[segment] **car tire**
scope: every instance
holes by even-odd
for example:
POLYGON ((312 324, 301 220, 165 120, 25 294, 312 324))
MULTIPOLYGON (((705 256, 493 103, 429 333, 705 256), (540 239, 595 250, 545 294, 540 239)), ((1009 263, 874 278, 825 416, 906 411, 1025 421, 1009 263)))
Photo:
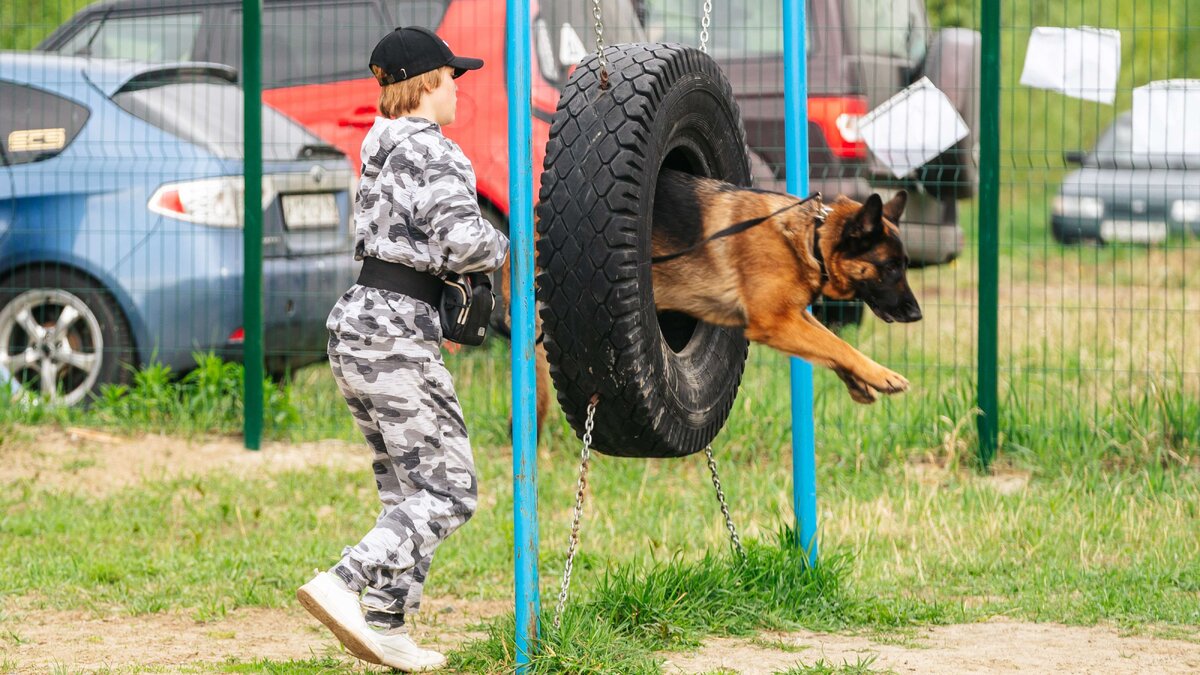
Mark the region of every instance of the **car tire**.
POLYGON ((583 436, 590 400, 598 396, 592 447, 603 454, 632 457, 680 457, 704 449, 718 433, 730 413, 745 364, 748 343, 740 329, 717 327, 678 313, 658 314, 655 309, 650 264, 654 194, 659 171, 666 166, 749 187, 751 178, 742 122, 728 82, 714 60, 695 49, 678 45, 635 44, 606 49, 610 87, 599 90, 599 64, 594 55, 578 67, 565 87, 551 128, 537 210, 540 308, 552 376, 564 414, 578 435, 583 436))
POLYGON ((105 383, 129 383, 131 374, 125 365, 133 360, 133 343, 126 319, 110 295, 94 280, 74 270, 52 266, 35 266, 18 271, 0 283, 0 360, 15 381, 29 387, 52 402, 67 405, 86 403, 105 383))

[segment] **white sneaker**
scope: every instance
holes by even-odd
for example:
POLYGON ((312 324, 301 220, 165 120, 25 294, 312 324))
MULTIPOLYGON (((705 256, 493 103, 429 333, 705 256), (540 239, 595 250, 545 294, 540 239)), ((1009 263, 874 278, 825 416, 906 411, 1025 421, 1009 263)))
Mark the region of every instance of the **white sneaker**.
POLYGON ((376 635, 366 623, 360 607, 359 596, 338 579, 328 572, 317 572, 315 577, 297 591, 297 598, 303 607, 329 629, 354 657, 375 664, 384 664, 384 655, 378 644, 376 635))
POLYGON ((447 661, 446 657, 439 652, 419 647, 406 632, 397 631, 389 634, 376 633, 374 639, 383 653, 383 658, 379 663, 406 672, 423 672, 437 669, 445 665, 447 661))

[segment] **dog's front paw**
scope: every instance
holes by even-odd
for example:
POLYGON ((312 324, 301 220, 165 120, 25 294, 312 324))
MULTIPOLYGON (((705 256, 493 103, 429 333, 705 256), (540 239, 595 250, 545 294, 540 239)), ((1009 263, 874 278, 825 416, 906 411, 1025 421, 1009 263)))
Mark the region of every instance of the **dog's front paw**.
POLYGON ((863 381, 846 370, 838 369, 834 370, 847 386, 851 398, 856 402, 862 404, 873 404, 877 399, 877 395, 874 389, 863 381))
POLYGON ((877 372, 867 379, 868 384, 880 392, 887 394, 894 394, 906 391, 909 387, 909 381, 903 376, 880 365, 877 372))

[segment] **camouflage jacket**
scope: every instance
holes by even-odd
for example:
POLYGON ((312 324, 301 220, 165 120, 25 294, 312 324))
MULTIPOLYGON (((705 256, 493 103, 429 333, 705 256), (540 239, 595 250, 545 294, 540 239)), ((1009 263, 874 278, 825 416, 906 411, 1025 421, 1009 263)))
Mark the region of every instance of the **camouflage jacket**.
POLYGON ((477 201, 475 176, 472 166, 456 143, 444 136, 436 123, 417 117, 403 117, 392 120, 378 117, 362 144, 361 156, 363 167, 355 210, 356 245, 354 258, 372 257, 405 264, 417 270, 440 275, 448 271, 459 273, 495 270, 502 264, 508 252, 508 239, 482 217, 477 201))

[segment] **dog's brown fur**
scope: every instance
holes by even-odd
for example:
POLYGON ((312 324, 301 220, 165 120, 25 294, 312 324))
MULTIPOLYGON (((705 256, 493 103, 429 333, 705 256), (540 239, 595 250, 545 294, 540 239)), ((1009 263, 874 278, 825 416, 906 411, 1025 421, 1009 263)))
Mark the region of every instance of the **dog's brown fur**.
MULTIPOLYGON (((817 201, 782 211, 761 224, 734 235, 713 239, 683 256, 653 265, 654 300, 659 311, 677 311, 716 325, 743 327, 748 339, 829 368, 841 376, 855 402, 873 403, 879 392, 893 394, 908 389, 907 379, 865 356, 819 323, 806 308, 821 295, 837 300, 862 299, 885 322, 920 320, 920 309, 905 276, 908 260, 897 226, 908 196, 902 190, 886 204, 875 194, 863 205, 841 195, 824 211, 817 201)), ((656 189, 652 252, 653 258, 680 251, 736 223, 770 215, 798 202, 794 196, 744 188, 671 170, 662 171, 656 189)), ((544 349, 538 348, 538 428, 549 410, 551 382, 544 349)), ((508 271, 506 262, 500 292, 508 300, 508 271)))
MULTIPOLYGON (((806 308, 821 295, 838 300, 862 299, 885 321, 916 321, 921 313, 904 274, 908 263, 897 225, 908 195, 902 191, 885 205, 878 195, 872 195, 864 206, 843 196, 834 201, 823 218, 820 204, 812 202, 787 210, 744 232, 713 240, 685 256, 653 265, 654 300, 659 311, 676 310, 712 324, 743 327, 747 338, 834 370, 845 382, 854 401, 872 403, 877 393, 896 393, 908 389, 908 380, 868 358, 821 325, 806 308), (823 279, 814 241, 829 278, 823 279)), ((775 213, 798 201, 789 195, 746 189, 669 170, 662 173, 657 189, 652 250, 654 256, 680 250, 735 223, 775 213)))

